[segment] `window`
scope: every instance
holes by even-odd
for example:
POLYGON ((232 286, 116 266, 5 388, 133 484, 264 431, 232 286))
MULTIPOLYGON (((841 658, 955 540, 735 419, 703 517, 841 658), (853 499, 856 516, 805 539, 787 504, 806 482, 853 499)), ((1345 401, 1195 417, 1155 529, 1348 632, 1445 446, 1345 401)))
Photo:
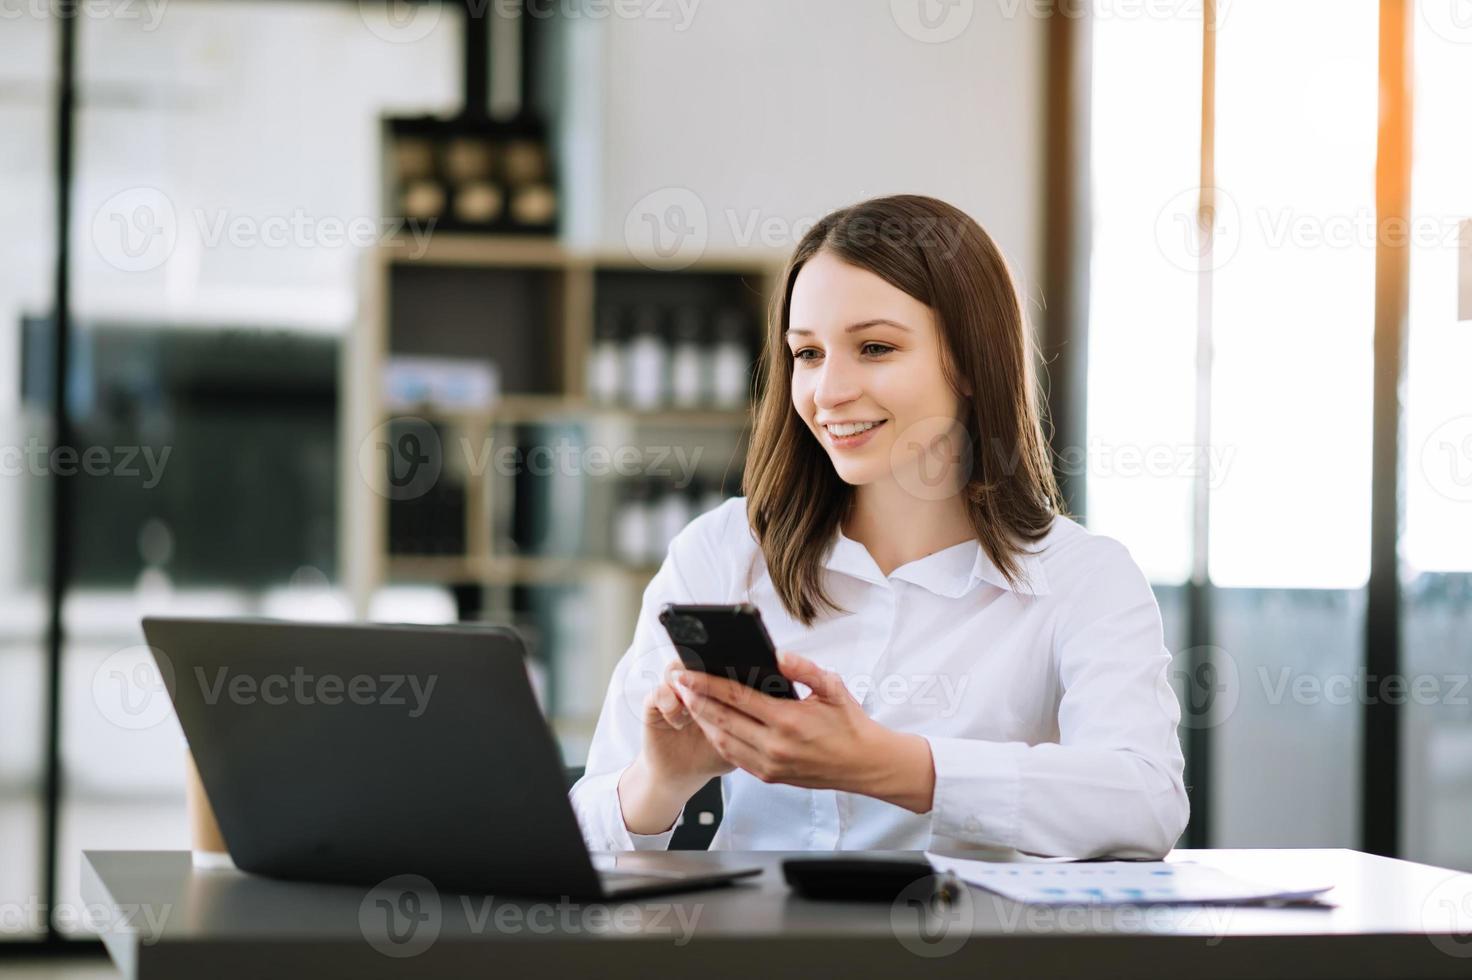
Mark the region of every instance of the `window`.
POLYGON ((1472 83, 1472 22, 1454 19, 1452 4, 1422 4, 1414 25, 1416 114, 1414 129, 1408 350, 1403 455, 1405 485, 1403 646, 1407 689, 1402 750, 1403 839, 1407 858, 1445 866, 1472 869, 1472 842, 1465 830, 1472 803, 1472 696, 1467 679, 1472 668, 1472 386, 1468 385, 1467 366, 1472 363, 1472 322, 1458 321, 1457 247, 1460 227, 1472 217, 1472 131, 1467 126, 1465 95, 1472 83))
MULTIPOLYGON (((1183 737, 1205 746, 1206 770, 1186 774, 1212 846, 1358 844, 1360 705, 1352 687, 1363 658, 1365 591, 1369 565, 1378 9, 1368 1, 1308 0, 1290 5, 1240 0, 1217 5, 1216 29, 1209 30, 1197 5, 1166 5, 1157 16, 1092 18, 1092 219, 1088 416, 1090 455, 1087 496, 1089 527, 1122 539, 1153 580, 1166 618, 1186 614, 1181 588, 1203 564, 1201 633, 1209 628, 1211 650, 1173 648, 1182 697, 1197 697, 1200 682, 1217 689, 1210 714, 1185 720, 1183 737), (1203 172, 1210 174, 1215 196, 1204 235, 1196 226, 1203 172), (1296 791, 1309 764, 1322 791, 1307 799, 1296 791), (1138 447, 1139 472, 1123 472, 1118 447, 1138 447), (1204 504, 1205 527, 1193 526, 1194 507, 1204 504)), ((1192 636, 1188 624, 1166 625, 1170 637, 1192 636)))

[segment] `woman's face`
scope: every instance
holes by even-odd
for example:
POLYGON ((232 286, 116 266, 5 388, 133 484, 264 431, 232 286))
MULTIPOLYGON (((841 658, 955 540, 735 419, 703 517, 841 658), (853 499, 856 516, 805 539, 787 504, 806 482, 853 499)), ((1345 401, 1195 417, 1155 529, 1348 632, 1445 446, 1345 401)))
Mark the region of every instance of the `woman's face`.
POLYGON ((819 252, 803 265, 793 285, 786 339, 793 361, 791 396, 796 410, 828 454, 840 478, 856 487, 897 478, 908 489, 933 485, 947 453, 935 456, 937 438, 951 435, 962 403, 942 374, 942 338, 932 309, 873 273, 846 263, 829 252, 819 252), (931 458, 921 459, 921 446, 931 446, 931 458))

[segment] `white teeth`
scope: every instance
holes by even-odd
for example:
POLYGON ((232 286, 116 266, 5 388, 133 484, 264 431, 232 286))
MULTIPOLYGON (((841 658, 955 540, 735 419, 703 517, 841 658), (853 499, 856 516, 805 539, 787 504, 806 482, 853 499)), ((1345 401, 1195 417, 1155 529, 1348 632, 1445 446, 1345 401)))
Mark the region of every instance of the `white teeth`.
POLYGON ((861 423, 831 424, 826 426, 831 435, 838 436, 850 436, 863 432, 881 423, 877 422, 863 422, 861 423))

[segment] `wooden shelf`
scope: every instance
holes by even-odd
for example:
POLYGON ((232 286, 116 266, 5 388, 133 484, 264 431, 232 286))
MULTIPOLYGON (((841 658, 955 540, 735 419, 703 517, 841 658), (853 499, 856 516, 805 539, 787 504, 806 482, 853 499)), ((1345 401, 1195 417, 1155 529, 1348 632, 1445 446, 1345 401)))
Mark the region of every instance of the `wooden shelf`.
MULTIPOLYGON (((711 445, 710 476, 748 439, 754 423, 753 409, 679 408, 639 409, 590 401, 587 368, 601 312, 647 303, 667 310, 686 305, 709 311, 737 308, 759 332, 788 255, 760 249, 709 250, 692 263, 663 263, 617 246, 580 247, 554 238, 435 231, 420 241, 402 235, 363 255, 359 322, 346 341, 342 397, 340 562, 357 616, 369 616, 376 591, 388 582, 462 586, 482 592, 479 615, 492 621, 511 614, 516 598, 506 586, 589 586, 581 593, 598 625, 577 653, 578 670, 611 674, 635 627, 643 591, 659 567, 591 557, 561 558, 499 554, 518 491, 537 492, 489 467, 465 466, 463 535, 465 554, 415 556, 390 552, 390 503, 362 473, 360 451, 383 421, 407 416, 446 426, 447 441, 501 439, 508 423, 584 423, 589 442, 711 445), (428 405, 392 410, 383 401, 384 364, 396 351, 496 359, 495 336, 517 331, 545 331, 524 347, 535 353, 507 363, 533 363, 536 377, 502 374, 508 385, 543 394, 506 393, 486 410, 446 411, 428 405)), ((589 521, 608 522, 613 487, 600 483, 590 497, 589 521)), ((581 738, 591 733, 595 719, 555 718, 559 733, 581 738)), ((567 654, 549 646, 549 659, 567 654)))
POLYGON ((545 269, 595 267, 633 271, 697 271, 775 275, 786 259, 785 253, 759 249, 714 251, 705 253, 693 262, 670 260, 667 265, 656 256, 637 256, 629 252, 607 249, 581 250, 567 246, 557 239, 540 236, 491 235, 462 232, 431 232, 425 241, 416 241, 411 235, 399 235, 385 241, 379 253, 387 263, 398 265, 452 265, 503 268, 538 268, 545 269))
POLYGON ((398 236, 385 242, 379 252, 387 263, 398 265, 452 265, 490 267, 557 269, 571 264, 571 256, 558 240, 554 238, 431 232, 425 241, 417 242, 410 236, 398 236))
POLYGON ((601 250, 587 253, 575 253, 576 261, 589 263, 602 268, 626 271, 686 271, 728 273, 746 273, 775 276, 779 274, 788 257, 787 253, 779 250, 743 249, 733 250, 707 251, 692 262, 681 259, 662 260, 655 256, 635 255, 626 251, 601 250))
POLYGON ((460 555, 438 556, 419 556, 397 555, 388 558, 388 576, 394 580, 443 583, 526 584, 578 584, 593 576, 617 576, 633 580, 648 580, 658 571, 657 566, 632 566, 612 560, 585 558, 560 558, 521 556, 500 557, 460 555))
POLYGON ((741 428, 751 422, 749 409, 677 409, 643 410, 592 403, 582 399, 553 396, 517 395, 503 397, 493 408, 483 411, 447 412, 428 406, 385 412, 382 421, 408 416, 468 428, 482 428, 498 423, 541 422, 564 420, 614 421, 647 426, 705 428, 741 428))

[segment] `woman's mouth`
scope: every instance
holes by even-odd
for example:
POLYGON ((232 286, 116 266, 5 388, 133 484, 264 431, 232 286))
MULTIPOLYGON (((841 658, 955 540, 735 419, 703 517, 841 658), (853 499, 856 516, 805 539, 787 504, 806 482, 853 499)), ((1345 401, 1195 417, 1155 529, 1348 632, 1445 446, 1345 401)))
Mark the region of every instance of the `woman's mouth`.
POLYGON ((860 448, 873 438, 874 433, 888 420, 878 420, 863 422, 825 424, 823 428, 830 442, 835 448, 848 450, 860 448))

